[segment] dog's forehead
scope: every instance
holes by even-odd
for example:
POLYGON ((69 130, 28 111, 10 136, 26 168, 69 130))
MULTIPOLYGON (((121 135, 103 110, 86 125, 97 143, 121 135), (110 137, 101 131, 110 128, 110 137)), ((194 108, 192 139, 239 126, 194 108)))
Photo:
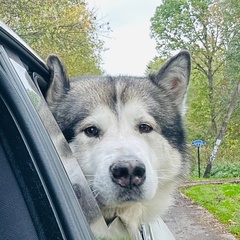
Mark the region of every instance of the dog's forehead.
POLYGON ((107 104, 110 108, 115 109, 118 103, 124 104, 133 99, 146 101, 154 95, 154 93, 157 89, 147 78, 133 77, 122 76, 118 77, 99 77, 87 77, 83 79, 73 82, 73 94, 78 95, 78 99, 84 107, 87 103, 88 107, 95 107, 101 104, 107 104))

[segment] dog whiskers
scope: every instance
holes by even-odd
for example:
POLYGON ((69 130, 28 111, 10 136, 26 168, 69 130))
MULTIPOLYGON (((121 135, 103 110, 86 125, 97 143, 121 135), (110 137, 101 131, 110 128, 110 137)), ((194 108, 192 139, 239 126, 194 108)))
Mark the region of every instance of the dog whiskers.
POLYGON ((100 193, 101 192, 97 189, 93 189, 95 190, 92 190, 92 192, 94 196, 95 200, 97 197, 100 193))

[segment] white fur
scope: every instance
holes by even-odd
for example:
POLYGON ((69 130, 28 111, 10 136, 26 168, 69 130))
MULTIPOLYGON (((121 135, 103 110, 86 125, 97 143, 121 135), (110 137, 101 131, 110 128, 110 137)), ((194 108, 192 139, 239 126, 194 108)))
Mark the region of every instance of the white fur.
POLYGON ((70 145, 97 199, 100 200, 102 210, 105 218, 110 218, 116 215, 119 216, 126 225, 131 233, 135 233, 141 223, 147 222, 151 220, 155 217, 163 214, 169 204, 171 204, 171 195, 176 185, 176 178, 179 174, 181 166, 181 156, 179 152, 171 146, 165 138, 160 133, 157 125, 153 117, 147 113, 147 109, 142 102, 131 100, 124 106, 118 106, 118 116, 107 106, 102 105, 97 107, 91 114, 91 116, 85 119, 78 128, 79 133, 70 145), (138 201, 134 201, 122 203, 116 198, 118 189, 116 185, 111 179, 109 172, 109 167, 116 161, 122 158, 125 160, 131 160, 132 156, 144 164, 146 168, 146 179, 142 186, 142 193, 141 197, 138 201), (88 138, 82 130, 93 125, 97 127, 102 131, 100 138, 88 138), (141 134, 136 127, 141 123, 148 123, 153 127, 153 131, 149 133, 141 134))

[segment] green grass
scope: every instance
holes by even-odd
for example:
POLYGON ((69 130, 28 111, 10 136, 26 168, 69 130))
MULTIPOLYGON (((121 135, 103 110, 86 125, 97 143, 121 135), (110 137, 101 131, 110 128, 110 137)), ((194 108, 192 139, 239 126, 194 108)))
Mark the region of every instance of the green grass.
POLYGON ((194 186, 188 188, 180 189, 184 194, 195 201, 199 205, 203 206, 207 209, 221 222, 240 240, 240 184, 225 183, 225 184, 218 185, 210 184, 194 186))

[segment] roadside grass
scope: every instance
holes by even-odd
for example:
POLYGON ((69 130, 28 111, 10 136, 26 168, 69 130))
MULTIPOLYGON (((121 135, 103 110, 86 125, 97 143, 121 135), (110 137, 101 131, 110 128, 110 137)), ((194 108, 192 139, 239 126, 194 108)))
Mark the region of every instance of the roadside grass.
POLYGON ((207 184, 194 186, 186 188, 182 188, 180 191, 190 198, 194 200, 197 204, 202 206, 209 210, 213 215, 229 229, 231 233, 233 233, 240 240, 240 184, 225 183, 223 184, 207 184))

